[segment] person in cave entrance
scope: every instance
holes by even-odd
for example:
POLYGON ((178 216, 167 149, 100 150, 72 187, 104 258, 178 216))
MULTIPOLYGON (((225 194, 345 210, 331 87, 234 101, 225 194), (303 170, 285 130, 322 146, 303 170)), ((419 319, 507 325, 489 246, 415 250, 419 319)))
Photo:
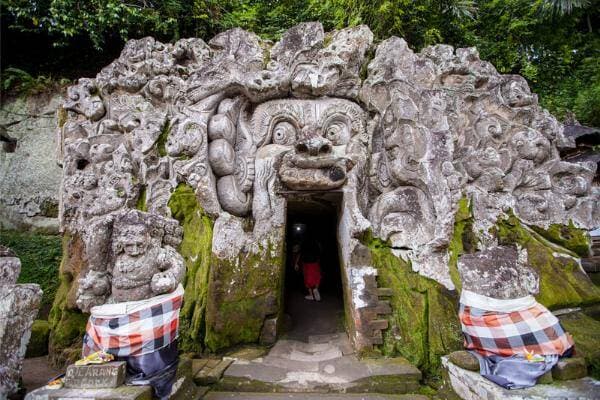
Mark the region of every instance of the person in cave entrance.
POLYGON ((321 297, 319 291, 319 286, 321 282, 321 275, 320 258, 321 249, 319 243, 309 235, 306 235, 302 243, 301 243, 299 251, 295 254, 294 261, 294 268, 297 272, 302 267, 303 280, 308 293, 305 297, 305 299, 310 300, 320 301, 321 297))

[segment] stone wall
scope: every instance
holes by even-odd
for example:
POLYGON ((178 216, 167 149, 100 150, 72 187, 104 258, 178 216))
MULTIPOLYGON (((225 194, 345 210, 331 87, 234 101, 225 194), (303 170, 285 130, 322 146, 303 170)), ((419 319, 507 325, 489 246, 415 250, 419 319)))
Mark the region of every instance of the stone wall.
POLYGON ((475 48, 457 49, 441 44, 414 53, 402 38, 392 37, 376 45, 366 25, 325 33, 320 23, 305 23, 289 29, 275 45, 239 28, 221 33, 207 43, 194 37, 166 45, 151 38, 129 41, 119 57, 92 79, 84 78, 68 89, 59 146, 64 170, 59 221, 70 239, 63 265, 64 289, 55 306, 54 338, 63 328, 63 317, 79 315, 96 304, 161 293, 182 281, 187 285, 182 338, 187 349, 216 351, 238 343, 273 340, 280 315, 286 217, 286 193, 338 192, 342 198, 338 231, 348 324, 353 345, 363 350, 381 345, 382 352, 412 357, 423 369, 437 369, 440 355, 459 343, 456 313, 457 290, 462 284, 457 264, 460 256, 506 243, 527 247, 530 262, 541 279, 541 302, 552 307, 599 302, 598 291, 574 261, 588 248, 584 231, 600 224, 600 189, 592 185, 595 164, 561 162, 557 148, 573 145, 564 137, 562 124, 539 106, 523 77, 499 74, 491 64, 481 60, 475 48), (391 310, 382 305, 388 296, 391 310))
POLYGON ((58 233, 59 194, 62 172, 56 154, 57 142, 58 110, 63 101, 61 93, 49 92, 30 96, 24 96, 4 102, 0 110, 0 134, 2 138, 0 149, 0 228, 37 231, 47 233, 58 233))

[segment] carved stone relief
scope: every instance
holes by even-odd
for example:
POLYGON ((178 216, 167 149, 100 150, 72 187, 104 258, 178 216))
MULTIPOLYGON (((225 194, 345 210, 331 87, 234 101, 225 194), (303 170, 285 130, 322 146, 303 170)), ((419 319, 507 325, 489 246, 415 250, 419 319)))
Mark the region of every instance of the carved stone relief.
POLYGON ((171 218, 168 202, 172 191, 180 184, 192 186, 204 211, 214 219, 213 254, 220 260, 236 260, 240 254, 264 255, 265 249, 283 245, 286 201, 282 193, 335 190, 343 194, 338 241, 349 282, 354 282, 351 308, 358 309, 365 276, 375 276, 368 265, 354 265, 351 256, 360 245, 359 237, 369 229, 378 237, 390 242, 395 254, 410 259, 414 270, 453 289, 448 266, 449 246, 459 200, 465 196, 472 202, 475 230, 480 235, 482 250, 497 244, 488 229, 511 210, 525 223, 542 226, 572 220, 578 227, 591 228, 600 223, 600 192, 591 184, 596 166, 559 161, 557 146, 568 145, 559 122, 540 106, 522 77, 499 74, 491 64, 480 60, 476 50, 437 45, 414 54, 403 39, 392 37, 372 48, 373 35, 365 25, 325 34, 319 23, 304 23, 288 30, 275 45, 239 28, 221 33, 207 43, 193 38, 166 45, 149 38, 129 41, 118 59, 102 70, 95 79, 82 79, 68 91, 68 119, 62 128, 63 177, 61 211, 63 230, 80 234, 86 245, 88 268, 79 279, 78 304, 82 310, 104 302, 143 298, 170 290, 183 278, 183 263, 176 250, 182 234, 177 221, 171 218), (372 61, 365 58, 369 49, 376 51, 372 61))

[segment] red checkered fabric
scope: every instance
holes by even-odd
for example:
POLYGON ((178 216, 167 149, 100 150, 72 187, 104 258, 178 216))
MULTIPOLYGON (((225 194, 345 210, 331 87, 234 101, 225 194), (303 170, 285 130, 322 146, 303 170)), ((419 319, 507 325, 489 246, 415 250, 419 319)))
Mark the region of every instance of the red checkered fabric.
POLYGON ((179 313, 183 298, 183 290, 177 290, 170 296, 159 296, 155 302, 150 299, 147 306, 135 307, 135 311, 121 315, 106 317, 94 315, 94 308, 88 322, 84 339, 82 352, 84 357, 96 351, 104 351, 118 357, 138 356, 159 350, 173 342, 178 337, 179 313))
POLYGON ((542 355, 561 355, 575 344, 570 335, 564 331, 556 317, 542 305, 538 303, 531 307, 520 311, 506 312, 489 311, 461 304, 459 316, 465 340, 465 347, 470 350, 474 350, 484 356, 496 355, 505 356, 533 354, 542 355))

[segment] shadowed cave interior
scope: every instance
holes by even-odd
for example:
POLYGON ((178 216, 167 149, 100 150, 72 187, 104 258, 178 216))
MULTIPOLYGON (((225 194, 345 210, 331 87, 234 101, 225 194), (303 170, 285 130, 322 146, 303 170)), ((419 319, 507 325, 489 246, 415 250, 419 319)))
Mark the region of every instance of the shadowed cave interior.
POLYGON ((307 341, 309 336, 314 335, 335 333, 344 331, 344 313, 343 290, 339 259, 339 249, 337 235, 339 208, 341 197, 341 193, 328 193, 321 195, 303 195, 299 197, 289 197, 287 206, 286 263, 284 294, 286 321, 285 337, 290 339, 307 341), (321 296, 320 302, 304 299, 308 292, 304 285, 301 262, 298 272, 294 268, 294 256, 303 243, 311 239, 316 240, 320 248, 321 283, 319 289, 321 296))

